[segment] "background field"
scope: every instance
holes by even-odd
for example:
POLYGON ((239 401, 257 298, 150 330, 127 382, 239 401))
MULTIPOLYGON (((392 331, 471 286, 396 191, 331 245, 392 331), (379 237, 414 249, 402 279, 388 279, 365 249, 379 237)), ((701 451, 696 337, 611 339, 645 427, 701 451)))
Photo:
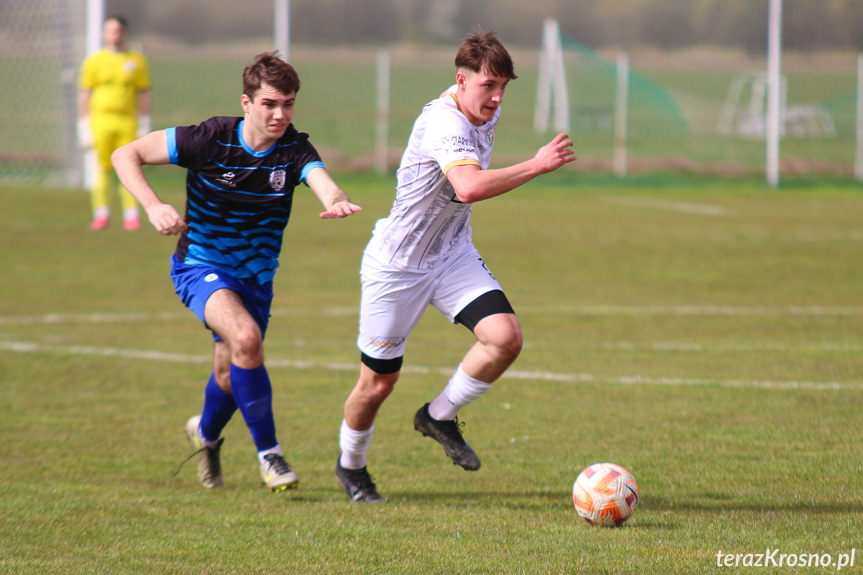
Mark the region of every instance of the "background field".
MULTIPOLYGON (((342 404, 355 380, 359 258, 374 221, 390 208, 393 180, 364 174, 337 174, 338 181, 366 211, 345 221, 320 221, 313 195, 302 188, 287 233, 267 349, 279 436, 303 483, 296 492, 273 494, 259 485, 253 446, 240 420, 228 426, 223 454, 227 488, 214 493, 199 488, 192 461, 174 478, 171 474, 190 451, 181 430, 186 418, 199 411, 212 348, 205 330, 173 295, 167 268, 174 241, 152 231, 89 233, 87 195, 42 188, 0 188, 0 381, 0 573, 706 573, 730 570, 717 567, 717 553, 856 553, 855 573, 863 562, 863 509, 860 411, 863 407, 863 271, 863 199, 854 185, 790 186, 773 192, 757 181, 631 181, 625 185, 567 170, 474 209, 475 241, 521 316, 527 345, 515 366, 483 400, 463 411, 467 437, 483 459, 483 469, 469 474, 449 464, 440 448, 411 429, 414 410, 438 392, 472 340, 466 331, 429 312, 410 341, 403 379, 380 415, 369 465, 388 504, 375 507, 352 507, 333 477, 342 404), (592 529, 577 517, 570 500, 571 484, 583 466, 609 460, 633 471, 643 496, 637 514, 621 529, 592 529)), ((149 172, 167 200, 182 204, 182 171, 165 167, 149 172)))
MULTIPOLYGON (((765 67, 762 61, 717 49, 705 54, 680 54, 677 61, 662 53, 639 57, 631 79, 627 153, 630 174, 667 172, 758 176, 764 174, 765 150, 764 137, 741 137, 733 126, 731 135, 717 134, 717 123, 730 86, 742 72, 765 67), (714 60, 724 57, 731 61, 719 66, 714 60)), ((296 125, 311 134, 316 145, 327 151, 331 162, 340 162, 346 168, 371 168, 376 141, 375 51, 367 48, 322 51, 298 50, 293 58, 303 82, 298 99, 296 125)), ((789 84, 788 106, 818 103, 829 111, 837 133, 802 136, 790 133, 782 140, 783 180, 805 175, 816 182, 826 177, 851 179, 855 155, 855 76, 851 54, 840 54, 818 69, 821 60, 787 57, 785 73, 789 84)), ((211 55, 198 58, 161 57, 153 62, 154 116, 157 128, 195 122, 210 115, 239 113, 239 79, 253 48, 239 55, 216 60, 211 55)), ((613 54, 593 52, 582 46, 577 51, 567 43, 567 75, 571 100, 571 133, 582 161, 578 169, 610 173, 614 144, 615 73, 613 54)), ((393 51, 389 124, 390 166, 395 168, 414 121, 423 105, 454 82, 451 48, 420 50, 408 47, 393 51)), ((495 147, 495 162, 506 164, 513 158, 529 156, 555 133, 536 133, 533 128, 538 56, 535 51, 522 50, 513 52, 518 76, 508 87, 495 147)), ((745 111, 750 104, 745 93, 739 106, 745 111)))
MULTIPOLYGON (((757 124, 749 93, 756 89, 747 83, 726 134, 718 126, 731 88, 742 76, 765 68, 764 56, 720 47, 673 51, 644 50, 633 53, 627 122, 627 175, 663 173, 763 177, 766 152, 764 137, 740 132, 757 124)), ((296 126, 312 135, 312 140, 339 169, 372 168, 376 144, 376 59, 379 48, 365 46, 297 47, 290 58, 303 79, 297 105, 296 126)), ((789 115, 793 109, 819 110, 829 119, 789 122, 780 146, 782 182, 803 177, 815 182, 828 178, 853 180, 856 148, 856 52, 786 54, 782 69, 787 80, 789 115)), ((56 82, 59 70, 40 85, 47 101, 21 101, 14 92, 16 81, 40 66, 28 59, 11 54, 0 71, 0 182, 80 185, 71 173, 81 171, 80 151, 75 148, 74 121, 64 130, 64 114, 74 100, 74 85, 67 85, 65 100, 56 82)), ((234 115, 240 111, 241 72, 255 54, 271 48, 271 41, 191 49, 149 40, 147 53, 152 64, 154 128, 191 124, 213 115, 234 115)), ((580 171, 611 173, 615 145, 616 51, 593 51, 569 38, 564 48, 570 99, 570 130, 581 159, 580 171)), ((392 57, 389 124, 389 165, 394 169, 419 109, 454 82, 453 47, 407 45, 387 48, 392 57)), ((535 132, 533 126, 537 92, 537 48, 512 48, 518 77, 508 88, 495 151, 495 163, 529 155, 555 134, 535 132)), ((74 78, 78 72, 70 67, 64 76, 74 78)), ((48 58, 48 64, 57 66, 56 58, 48 58)))

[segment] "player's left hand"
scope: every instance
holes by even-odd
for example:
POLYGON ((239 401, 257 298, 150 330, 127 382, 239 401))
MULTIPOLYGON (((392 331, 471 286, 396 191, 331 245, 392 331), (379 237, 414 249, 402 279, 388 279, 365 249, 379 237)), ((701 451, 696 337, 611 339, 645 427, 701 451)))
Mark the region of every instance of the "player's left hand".
POLYGON ((563 133, 557 135, 554 139, 539 150, 533 159, 539 166, 540 173, 547 173, 556 170, 566 164, 576 160, 575 152, 570 148, 574 144, 567 134, 563 133))
POLYGON ((361 207, 345 200, 334 203, 329 209, 329 210, 320 214, 320 219, 330 219, 343 218, 354 214, 363 210, 361 207))

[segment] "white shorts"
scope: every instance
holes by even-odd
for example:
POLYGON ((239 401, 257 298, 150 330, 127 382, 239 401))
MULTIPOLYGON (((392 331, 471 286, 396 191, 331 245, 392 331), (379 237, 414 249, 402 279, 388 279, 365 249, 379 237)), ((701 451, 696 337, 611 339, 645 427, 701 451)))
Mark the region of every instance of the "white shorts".
POLYGON ((365 354, 376 359, 394 359, 404 355, 408 337, 419 321, 429 304, 435 307, 452 323, 457 323, 455 318, 463 309, 480 296, 488 292, 502 289, 473 245, 470 245, 429 272, 411 272, 398 269, 381 262, 368 252, 364 254, 361 267, 362 298, 361 302, 358 347, 365 354))

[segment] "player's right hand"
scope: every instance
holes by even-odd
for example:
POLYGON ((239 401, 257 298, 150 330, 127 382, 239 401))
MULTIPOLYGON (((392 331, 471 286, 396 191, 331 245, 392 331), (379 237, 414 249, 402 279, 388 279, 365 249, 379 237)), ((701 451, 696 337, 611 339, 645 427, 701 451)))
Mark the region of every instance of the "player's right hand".
POLYGON ((77 136, 79 145, 81 149, 86 150, 92 148, 94 144, 94 137, 91 129, 89 116, 85 116, 78 119, 77 124, 77 136))
POLYGON ((149 219, 153 226, 162 234, 167 236, 180 234, 188 227, 176 210, 170 204, 158 204, 147 207, 146 210, 149 219))

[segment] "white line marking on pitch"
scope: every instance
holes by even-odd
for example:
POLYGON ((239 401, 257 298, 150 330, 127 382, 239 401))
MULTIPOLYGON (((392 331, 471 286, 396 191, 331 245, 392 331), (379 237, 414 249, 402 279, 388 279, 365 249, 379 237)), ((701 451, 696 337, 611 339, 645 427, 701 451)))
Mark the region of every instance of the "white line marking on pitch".
POLYGON ((791 344, 758 342, 733 344, 721 343, 711 343, 707 344, 687 342, 649 342, 639 343, 622 341, 618 342, 562 342, 554 344, 535 344, 530 341, 524 343, 526 349, 535 348, 550 349, 617 350, 636 351, 645 350, 657 352, 729 353, 748 352, 791 352, 810 353, 819 352, 858 353, 863 351, 863 345, 844 343, 791 344))
MULTIPOLYGON (((572 374, 537 371, 511 370, 504 374, 503 378, 529 380, 538 380, 571 383, 576 382, 587 382, 598 383, 607 382, 628 385, 702 386, 716 385, 726 387, 777 389, 854 390, 863 390, 863 382, 832 382, 711 380, 695 378, 646 377, 642 376, 602 377, 589 374, 572 374)), ((142 350, 131 350, 90 346, 56 346, 22 342, 0 342, 0 350, 22 353, 41 353, 82 355, 158 361, 208 364, 213 361, 211 356, 181 354, 142 350)), ((352 372, 359 368, 353 363, 300 361, 276 359, 266 361, 269 368, 312 369, 352 372)), ((447 376, 451 374, 452 368, 420 366, 405 366, 403 372, 424 374, 437 373, 447 376)))
POLYGON ((715 217, 723 217, 729 214, 728 210, 720 206, 687 202, 662 200, 645 198, 623 197, 605 197, 604 200, 627 206, 640 207, 693 215, 701 215, 715 217))
MULTIPOLYGON (((188 320, 190 316, 187 310, 171 312, 124 312, 120 313, 106 312, 56 314, 48 314, 36 316, 0 316, 0 326, 9 325, 52 325, 70 323, 133 323, 157 320, 162 321, 188 320)), ((301 316, 315 314, 333 317, 357 315, 357 308, 309 308, 275 309, 271 310, 272 315, 278 317, 301 316)))
MULTIPOLYGON (((828 306, 820 305, 798 306, 745 306, 723 305, 671 305, 667 306, 609 305, 590 305, 558 306, 539 306, 523 305, 518 308, 520 312, 540 314, 601 315, 698 315, 713 316, 717 315, 734 316, 836 316, 863 315, 863 306, 828 306)), ((172 312, 144 312, 110 313, 101 312, 70 314, 48 314, 36 316, 0 316, 0 326, 33 325, 53 325, 69 323, 136 323, 155 320, 162 321, 186 320, 191 316, 186 310, 172 312)), ((280 308, 271 310, 274 317, 303 317, 311 315, 324 315, 330 317, 356 316, 358 309, 353 308, 280 308)))
POLYGON ((863 314, 863 306, 823 306, 819 305, 803 306, 742 306, 720 305, 683 305, 659 306, 592 305, 576 306, 557 306, 545 308, 536 306, 519 306, 519 310, 524 310, 530 313, 543 313, 583 315, 703 315, 712 316, 716 315, 737 316, 838 316, 863 314))

